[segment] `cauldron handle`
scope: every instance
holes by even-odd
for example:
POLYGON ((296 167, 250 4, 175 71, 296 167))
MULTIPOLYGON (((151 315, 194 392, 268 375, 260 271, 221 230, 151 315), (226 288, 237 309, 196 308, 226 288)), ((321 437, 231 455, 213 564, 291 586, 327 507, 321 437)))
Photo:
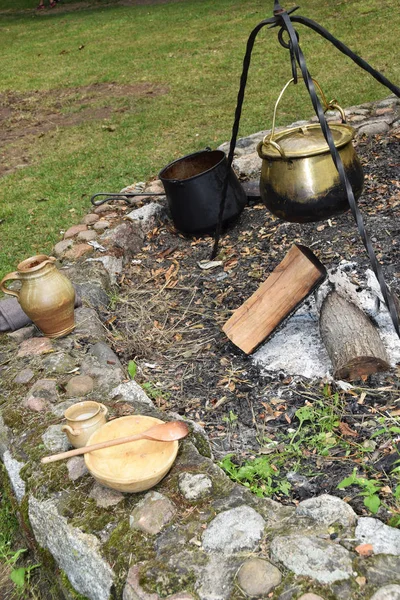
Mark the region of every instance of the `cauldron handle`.
MULTIPOLYGON (((285 85, 281 91, 275 104, 273 116, 271 133, 264 137, 262 144, 268 145, 269 144, 273 146, 280 154, 283 159, 288 160, 281 146, 273 139, 275 132, 276 115, 278 106, 283 95, 290 84, 294 82, 294 78, 291 78, 285 85)), ((312 78, 312 80, 318 89, 320 93, 324 108, 324 112, 332 109, 336 109, 341 113, 342 122, 346 122, 345 114, 343 110, 339 105, 335 99, 328 102, 324 93, 320 85, 316 80, 312 78)))

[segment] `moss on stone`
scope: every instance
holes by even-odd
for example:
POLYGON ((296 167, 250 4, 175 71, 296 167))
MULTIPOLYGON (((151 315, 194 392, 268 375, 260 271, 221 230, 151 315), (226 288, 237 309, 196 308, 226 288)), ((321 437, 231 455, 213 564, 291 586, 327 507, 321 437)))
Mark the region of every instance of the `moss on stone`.
POLYGON ((191 439, 194 445, 200 454, 205 457, 211 459, 212 457, 211 447, 205 436, 198 432, 192 431, 191 434, 191 439))
POLYGON ((169 596, 180 592, 192 590, 196 582, 195 572, 191 571, 184 573, 179 573, 175 570, 171 569, 164 563, 158 560, 154 560, 140 569, 139 584, 146 592, 155 593, 162 597, 169 596))
POLYGON ((116 576, 114 581, 117 598, 122 597, 122 592, 130 566, 136 564, 150 560, 155 558, 154 541, 151 535, 148 537, 140 531, 131 529, 129 523, 129 519, 123 519, 117 526, 111 534, 108 540, 104 545, 102 550, 105 557, 112 567, 116 576))

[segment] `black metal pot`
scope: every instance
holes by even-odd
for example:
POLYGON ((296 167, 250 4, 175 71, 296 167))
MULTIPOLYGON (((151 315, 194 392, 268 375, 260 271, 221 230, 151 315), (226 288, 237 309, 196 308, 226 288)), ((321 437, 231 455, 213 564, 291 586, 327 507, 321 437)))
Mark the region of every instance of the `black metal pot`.
MULTIPOLYGON (((168 165, 158 175, 164 186, 172 219, 176 228, 182 232, 191 234, 212 233, 218 224, 219 210, 223 186, 227 170, 227 160, 224 152, 217 150, 206 150, 193 153, 176 160, 168 165)), ((222 222, 224 228, 239 216, 247 202, 246 193, 231 168, 229 175, 228 186, 222 222)))

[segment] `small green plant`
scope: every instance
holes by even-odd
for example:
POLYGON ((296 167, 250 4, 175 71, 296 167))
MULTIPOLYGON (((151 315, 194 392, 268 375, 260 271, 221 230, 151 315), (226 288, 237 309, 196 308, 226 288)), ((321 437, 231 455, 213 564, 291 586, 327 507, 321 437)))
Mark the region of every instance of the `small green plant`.
POLYGON ((137 365, 135 361, 134 360, 130 360, 128 363, 128 372, 131 379, 134 380, 137 372, 137 365))
POLYGON ((167 400, 170 396, 170 394, 158 388, 151 382, 146 382, 141 384, 142 389, 143 389, 150 398, 151 399, 157 401, 163 400, 167 400))
POLYGON ((225 422, 229 424, 233 424, 238 420, 238 416, 231 410, 230 410, 228 415, 223 416, 222 419, 225 422))
POLYGON ((372 514, 376 514, 381 506, 381 502, 379 494, 383 486, 378 480, 358 476, 357 471, 355 467, 351 475, 341 481, 337 486, 338 489, 343 489, 355 485, 361 488, 362 491, 358 494, 364 497, 364 505, 369 509, 372 514))
POLYGON ((251 490, 256 496, 270 496, 274 494, 281 494, 288 495, 291 485, 288 481, 279 479, 279 469, 272 463, 268 457, 259 457, 245 463, 241 466, 236 465, 232 460, 233 453, 225 456, 218 466, 225 470, 232 480, 240 483, 251 490))

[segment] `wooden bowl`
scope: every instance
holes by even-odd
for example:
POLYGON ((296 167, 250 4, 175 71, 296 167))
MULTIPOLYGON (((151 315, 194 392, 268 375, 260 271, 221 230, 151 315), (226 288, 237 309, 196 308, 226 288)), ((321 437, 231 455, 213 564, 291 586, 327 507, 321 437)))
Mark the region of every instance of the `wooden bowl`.
MULTIPOLYGON (((107 487, 124 492, 140 492, 155 486, 166 474, 170 470, 178 452, 178 441, 166 442, 161 442, 150 440, 139 440, 132 442, 90 452, 84 455, 86 466, 96 480, 107 487)), ((137 434, 142 432, 157 424, 164 422, 153 417, 136 415, 118 418, 105 424, 91 435, 88 441, 88 445, 137 434)))

